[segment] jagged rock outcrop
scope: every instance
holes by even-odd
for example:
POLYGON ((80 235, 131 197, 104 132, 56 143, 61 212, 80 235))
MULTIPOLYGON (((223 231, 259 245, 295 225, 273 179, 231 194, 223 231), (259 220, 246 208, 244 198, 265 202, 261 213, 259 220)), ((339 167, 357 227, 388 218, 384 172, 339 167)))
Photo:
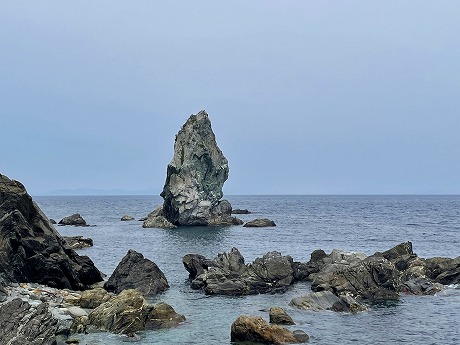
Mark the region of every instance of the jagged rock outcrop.
POLYGON ((58 225, 62 225, 67 226, 71 225, 74 226, 88 226, 88 224, 87 223, 79 213, 78 213, 65 217, 59 221, 58 225))
POLYGON ((7 282, 35 282, 58 288, 67 288, 75 290, 82 290, 95 283, 103 280, 102 275, 87 256, 79 256, 74 250, 67 248, 64 241, 26 191, 25 187, 19 182, 0 174, 0 280, 7 282))
POLYGON ((49 311, 47 303, 43 303, 34 308, 27 302, 17 298, 0 306, 0 344, 17 345, 51 345, 56 343, 56 334, 58 331, 58 322, 49 311))
MULTIPOLYGON (((174 148, 174 156, 167 168, 166 181, 161 195, 164 201, 161 211, 155 216, 163 216, 169 222, 177 226, 204 226, 241 224, 242 222, 231 216, 232 208, 228 200, 221 200, 223 195, 222 188, 228 177, 229 169, 227 160, 217 145, 208 115, 204 110, 191 116, 182 127, 176 136, 174 148)), ((145 228, 150 223, 144 223, 145 228)))
POLYGON ((94 329, 129 335, 141 330, 167 328, 176 326, 186 320, 184 316, 176 313, 172 307, 164 303, 154 305, 147 303, 139 291, 132 289, 121 291, 119 295, 100 305, 89 314, 88 317, 84 317, 75 319, 72 329, 80 332, 84 332, 88 329, 94 329))
POLYGON ((293 332, 279 325, 269 325, 263 318, 241 315, 233 323, 231 327, 231 342, 246 342, 268 344, 277 344, 300 343, 308 342, 309 337, 304 331, 295 331, 293 332))
POLYGON ((184 256, 183 260, 184 266, 189 273, 189 277, 191 280, 191 287, 195 289, 203 289, 207 294, 230 295, 244 295, 262 293, 268 293, 285 292, 294 281, 293 261, 290 256, 283 256, 278 252, 275 251, 267 253, 261 258, 256 258, 253 263, 246 265, 243 257, 237 248, 232 248, 230 252, 219 254, 215 259, 211 260, 199 255, 191 254, 184 256))
POLYGON ((104 288, 115 293, 119 293, 126 289, 135 289, 142 293, 145 296, 157 294, 164 291, 169 288, 169 286, 165 276, 155 263, 150 260, 145 258, 142 254, 130 249, 125 257, 121 261, 116 268, 109 280, 104 284, 104 288))

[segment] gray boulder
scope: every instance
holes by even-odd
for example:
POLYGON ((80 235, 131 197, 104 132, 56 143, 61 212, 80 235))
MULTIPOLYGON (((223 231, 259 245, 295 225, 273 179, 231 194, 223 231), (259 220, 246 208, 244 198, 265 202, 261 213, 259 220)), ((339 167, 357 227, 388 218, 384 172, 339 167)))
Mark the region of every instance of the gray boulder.
POLYGON ((71 226, 88 226, 86 222, 79 213, 77 213, 70 216, 65 217, 59 221, 58 225, 71 226))
POLYGON ((228 177, 229 169, 227 160, 217 145, 208 115, 204 110, 191 116, 182 127, 176 136, 174 148, 174 156, 167 168, 166 181, 161 195, 164 200, 162 214, 169 222, 177 226, 230 225, 234 224, 235 220, 231 215, 232 208, 229 202, 221 199, 223 195, 222 188, 228 177))
POLYGON ((79 256, 74 250, 67 248, 65 242, 26 191, 25 187, 19 182, 0 174, 0 279, 7 283, 14 282, 34 282, 58 288, 68 288, 74 290, 83 290, 95 283, 103 280, 102 275, 87 256, 79 256))
POLYGON ((56 334, 59 328, 58 322, 49 311, 47 303, 43 303, 34 308, 27 302, 17 298, 7 303, 0 305, 0 344, 17 345, 49 345, 56 344, 56 334))
POLYGON ((130 221, 134 220, 134 217, 133 217, 129 215, 125 215, 121 217, 121 221, 130 221))
POLYGON ((115 293, 119 293, 126 289, 136 289, 145 296, 158 294, 168 289, 169 286, 165 276, 155 263, 147 259, 141 254, 133 250, 129 250, 125 257, 121 261, 116 268, 112 275, 104 285, 105 289, 115 293))
POLYGON ((275 227, 276 225, 273 221, 265 218, 260 218, 262 219, 256 219, 248 222, 243 225, 245 227, 275 227))
POLYGON ((269 311, 269 322, 275 324, 294 325, 295 323, 292 318, 292 317, 288 315, 286 311, 283 308, 279 307, 271 307, 269 311))

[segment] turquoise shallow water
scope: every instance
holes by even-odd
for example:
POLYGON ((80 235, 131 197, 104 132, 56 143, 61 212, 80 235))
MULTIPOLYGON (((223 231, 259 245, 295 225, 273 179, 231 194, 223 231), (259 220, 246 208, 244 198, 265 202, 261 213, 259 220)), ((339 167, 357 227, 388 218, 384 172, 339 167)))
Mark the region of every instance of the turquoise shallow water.
MULTIPOLYGON (((309 292, 311 287, 306 283, 297 283, 285 294, 236 297, 206 296, 198 291, 191 290, 187 282, 187 273, 182 264, 183 254, 198 253, 211 258, 236 246, 248 262, 273 249, 290 255, 297 261, 308 261, 311 251, 321 248, 328 252, 335 248, 351 251, 360 251, 370 254, 388 249, 401 242, 411 240, 415 253, 424 258, 436 256, 456 257, 460 255, 460 196, 227 196, 234 208, 247 208, 255 214, 240 216, 244 221, 266 216, 276 222, 276 228, 245 228, 238 226, 219 228, 183 228, 176 230, 143 229, 139 221, 120 222, 121 215, 129 214, 137 218, 143 217, 162 201, 158 196, 68 196, 63 197, 38 197, 34 198, 47 216, 58 221, 65 216, 78 212, 91 224, 97 226, 87 228, 57 227, 62 235, 81 235, 93 238, 95 247, 82 250, 81 254, 90 256, 100 270, 109 275, 129 249, 135 249, 156 263, 164 272, 171 287, 167 292, 155 297, 154 302, 166 301, 187 318, 187 322, 175 329, 144 332, 138 344, 230 344, 230 324, 241 314, 258 315, 268 319, 268 313, 264 310, 275 305, 285 307, 297 323, 292 329, 302 329, 311 336, 310 344, 398 344, 402 343, 423 344, 460 344, 460 287, 452 286, 435 296, 404 296, 398 304, 391 307, 373 309, 368 312, 352 315, 329 312, 307 312, 289 308, 288 304, 291 298, 309 292)), ((126 339, 120 336, 104 333, 96 333, 83 336, 81 344, 124 344, 126 339)))

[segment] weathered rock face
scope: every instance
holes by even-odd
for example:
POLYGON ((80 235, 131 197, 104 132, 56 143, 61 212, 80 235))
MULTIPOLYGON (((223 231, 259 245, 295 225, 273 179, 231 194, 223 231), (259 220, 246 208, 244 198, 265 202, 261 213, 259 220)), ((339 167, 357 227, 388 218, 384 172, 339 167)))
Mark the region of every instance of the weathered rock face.
POLYGON ((129 250, 127 254, 119 264, 108 281, 104 284, 104 288, 113 292, 118 293, 126 289, 135 289, 144 295, 153 295, 164 291, 169 288, 169 286, 165 276, 155 263, 143 257, 143 255, 133 250, 129 250))
POLYGON ((184 256, 183 260, 184 266, 189 273, 189 277, 191 280, 191 287, 195 289, 203 289, 207 294, 230 295, 245 295, 249 294, 285 292, 294 281, 293 262, 291 256, 283 256, 278 252, 271 252, 267 253, 261 258, 256 258, 253 263, 246 265, 243 257, 237 248, 232 248, 230 252, 220 254, 213 260, 207 259, 201 255, 191 254, 184 256))
POLYGON ((308 341, 308 335, 301 331, 293 332, 285 328, 278 325, 270 325, 262 317, 254 317, 242 315, 234 321, 231 327, 231 342, 247 342, 267 344, 277 344, 300 343, 308 341))
POLYGON ((32 345, 51 345, 56 343, 56 333, 58 330, 58 322, 51 314, 48 310, 48 305, 43 303, 34 308, 27 302, 18 298, 0 306, 0 344, 19 345, 27 344, 32 345))
POLYGON ((0 174, 0 277, 7 282, 35 282, 58 288, 67 288, 75 290, 82 290, 95 283, 103 280, 102 275, 87 256, 80 256, 73 250, 66 247, 64 241, 29 195, 21 183, 0 174))
POLYGON ((87 290, 82 292, 78 301, 78 304, 83 308, 93 309, 106 302, 111 299, 113 295, 104 289, 99 287, 94 289, 87 290))
POLYGON ((166 181, 161 195, 164 200, 162 214, 168 221, 177 226, 232 225, 235 221, 231 214, 232 209, 229 202, 221 199, 223 195, 222 188, 228 177, 229 169, 227 160, 217 145, 208 115, 204 110, 188 119, 176 136, 174 148, 174 156, 167 169, 166 181))
POLYGON ((269 311, 269 319, 270 323, 277 324, 292 325, 296 324, 295 323, 292 318, 288 315, 284 309, 280 307, 271 307, 269 311))
POLYGON ((358 302, 353 298, 351 296, 345 295, 338 296, 330 291, 322 291, 318 292, 314 292, 300 297, 295 298, 291 300, 290 305, 296 307, 300 309, 316 311, 327 310, 335 311, 340 312, 349 312, 354 313, 367 310, 366 305, 358 302))
POLYGON ((93 240, 90 238, 85 238, 81 236, 62 236, 62 237, 65 241, 67 247, 73 249, 81 249, 91 247, 93 246, 93 240))
POLYGON ((185 317, 176 313, 172 307, 164 303, 153 305, 147 303, 140 293, 133 289, 129 289, 123 291, 117 296, 102 304, 92 311, 87 318, 83 318, 79 320, 76 319, 73 328, 83 332, 88 328, 94 328, 100 330, 110 331, 115 333, 128 334, 148 329, 156 329, 173 327, 185 321, 185 317))

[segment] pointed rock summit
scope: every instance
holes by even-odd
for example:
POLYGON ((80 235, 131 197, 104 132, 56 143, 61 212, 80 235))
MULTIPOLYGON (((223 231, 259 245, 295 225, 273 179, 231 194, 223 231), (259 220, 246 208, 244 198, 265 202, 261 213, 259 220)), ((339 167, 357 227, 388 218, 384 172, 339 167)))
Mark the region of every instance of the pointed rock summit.
MULTIPOLYGON (((165 184, 161 195, 164 200, 162 208, 153 213, 148 217, 164 217, 171 225, 182 226, 223 225, 242 224, 239 220, 231 216, 232 207, 227 200, 220 200, 223 195, 222 188, 228 177, 229 171, 228 162, 217 145, 208 115, 204 110, 195 115, 191 115, 176 136, 174 148, 174 156, 167 168, 167 175, 165 184)), ((153 223, 152 219, 144 221, 144 228, 153 223)))

